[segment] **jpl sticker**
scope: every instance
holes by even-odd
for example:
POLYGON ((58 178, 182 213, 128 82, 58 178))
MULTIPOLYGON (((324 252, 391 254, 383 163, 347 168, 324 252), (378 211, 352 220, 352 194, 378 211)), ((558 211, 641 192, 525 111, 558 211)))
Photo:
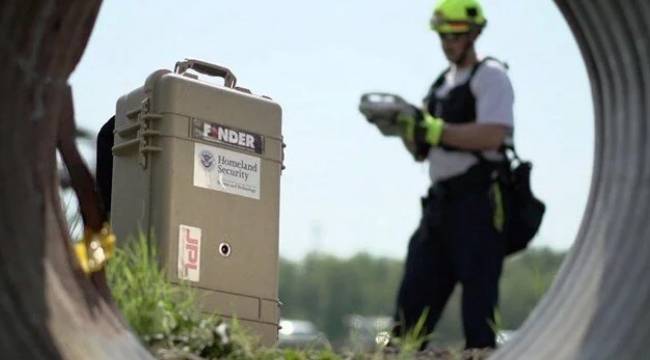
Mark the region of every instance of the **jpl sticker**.
POLYGON ((187 280, 195 282, 199 282, 200 276, 200 259, 201 237, 201 230, 200 228, 183 225, 179 225, 178 266, 178 278, 181 280, 187 280))

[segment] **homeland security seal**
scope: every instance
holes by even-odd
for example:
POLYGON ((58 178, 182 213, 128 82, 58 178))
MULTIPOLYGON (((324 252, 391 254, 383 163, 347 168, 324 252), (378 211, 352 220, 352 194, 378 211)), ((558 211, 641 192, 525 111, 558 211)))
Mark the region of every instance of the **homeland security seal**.
POLYGON ((201 164, 206 170, 212 170, 216 162, 213 153, 207 150, 204 150, 200 152, 199 156, 201 164))

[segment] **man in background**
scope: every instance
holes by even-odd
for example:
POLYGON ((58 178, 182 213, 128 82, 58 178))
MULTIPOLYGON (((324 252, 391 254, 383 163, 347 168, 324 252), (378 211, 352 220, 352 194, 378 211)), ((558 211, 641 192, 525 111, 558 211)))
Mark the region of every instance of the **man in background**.
POLYGON ((450 65, 434 82, 425 98, 423 109, 398 117, 403 129, 402 138, 417 160, 429 162, 432 185, 423 201, 423 212, 420 224, 410 240, 403 278, 398 294, 394 334, 399 337, 414 329, 419 319, 424 319, 423 335, 433 331, 456 284, 462 284, 462 305, 463 325, 467 348, 495 347, 494 314, 498 301, 498 288, 505 251, 506 210, 508 206, 508 192, 497 181, 499 171, 507 166, 503 145, 511 138, 513 130, 513 90, 504 65, 493 58, 479 58, 474 45, 487 23, 482 7, 477 0, 439 0, 435 6, 430 28, 439 34, 443 51, 450 65))

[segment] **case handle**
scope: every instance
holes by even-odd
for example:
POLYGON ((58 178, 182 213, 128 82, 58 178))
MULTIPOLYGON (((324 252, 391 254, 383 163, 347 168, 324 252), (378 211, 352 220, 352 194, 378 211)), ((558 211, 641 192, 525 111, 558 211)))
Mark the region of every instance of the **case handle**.
POLYGON ((180 61, 175 64, 175 72, 180 74, 189 69, 192 69, 200 73, 211 76, 220 77, 224 79, 224 86, 231 88, 235 88, 237 80, 235 76, 230 69, 222 66, 195 59, 185 59, 184 61, 180 61))

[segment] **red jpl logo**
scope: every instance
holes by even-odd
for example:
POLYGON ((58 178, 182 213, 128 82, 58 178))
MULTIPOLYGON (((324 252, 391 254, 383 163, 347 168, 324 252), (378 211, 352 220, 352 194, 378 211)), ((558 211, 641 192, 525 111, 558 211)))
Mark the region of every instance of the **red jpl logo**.
POLYGON ((190 269, 195 270, 198 268, 199 254, 199 240, 191 237, 189 229, 185 229, 185 233, 186 237, 185 246, 186 259, 185 264, 186 269, 190 269))

